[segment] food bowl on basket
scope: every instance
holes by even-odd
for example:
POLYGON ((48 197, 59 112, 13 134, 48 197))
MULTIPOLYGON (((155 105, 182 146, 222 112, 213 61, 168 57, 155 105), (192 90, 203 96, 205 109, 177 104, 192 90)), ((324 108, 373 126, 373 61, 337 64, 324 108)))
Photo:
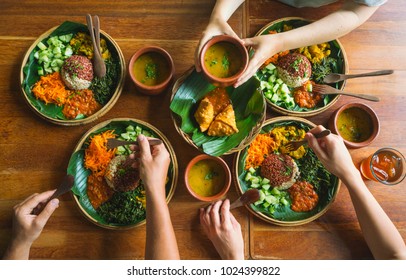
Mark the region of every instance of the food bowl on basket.
POLYGON ((283 226, 295 226, 305 224, 315 220, 326 213, 336 198, 341 182, 336 176, 327 171, 312 150, 306 144, 294 152, 287 152, 283 148, 287 141, 303 139, 306 132, 316 125, 306 119, 290 116, 272 118, 265 121, 260 132, 250 145, 237 153, 234 158, 233 176, 238 193, 241 194, 252 188, 260 190, 260 199, 252 205, 245 205, 249 211, 260 219, 273 224, 283 226))
POLYGON ((102 30, 100 30, 102 55, 106 64, 106 75, 101 78, 94 76, 91 62, 93 54, 90 36, 86 25, 79 23, 66 21, 59 26, 50 29, 37 38, 25 54, 21 68, 20 77, 23 98, 29 107, 42 118, 54 124, 69 126, 87 124, 96 120, 108 112, 114 105, 120 96, 124 83, 126 73, 124 56, 119 46, 112 37, 102 30))
POLYGON ((128 70, 131 78, 138 91, 144 94, 151 95, 156 95, 161 93, 167 89, 172 79, 175 69, 173 60, 169 53, 162 48, 155 46, 148 46, 140 49, 134 53, 130 60, 128 70))
POLYGON ((366 104, 353 102, 355 103, 347 103, 336 110, 329 119, 329 127, 332 132, 341 136, 345 144, 349 148, 359 148, 364 147, 372 143, 378 135, 380 130, 380 123, 377 115, 373 109, 366 104))
POLYGON ((247 68, 249 60, 248 52, 243 43, 235 37, 227 35, 218 35, 210 39, 203 47, 200 53, 199 59, 202 71, 208 81, 216 86, 225 87, 233 85, 247 68))
POLYGON ((230 187, 231 181, 231 173, 229 168, 225 161, 219 157, 215 157, 204 154, 202 154, 193 158, 186 167, 184 180, 187 189, 192 196, 201 201, 215 201, 220 199, 226 195, 230 187))
MULTIPOLYGON (((261 88, 268 106, 274 111, 283 115, 302 117, 307 117, 316 115, 325 111, 336 103, 340 96, 338 95, 329 95, 321 96, 313 93, 311 83, 322 84, 324 76, 330 72, 343 74, 348 73, 349 66, 345 51, 339 40, 334 40, 327 42, 307 47, 281 52, 268 59, 260 68, 255 75, 261 82, 261 88)), ((266 25, 257 32, 256 36, 259 36, 283 32, 306 25, 313 21, 302 18, 292 17, 287 17, 276 20, 266 25)), ((344 89, 345 81, 329 85, 339 89, 344 89)), ((254 51, 250 50, 251 55, 254 51)))
MULTIPOLYGON (((219 156, 236 152, 248 145, 250 142, 260 130, 261 125, 265 119, 266 115, 266 104, 262 95, 258 88, 260 83, 255 77, 237 88, 230 87, 224 88, 217 87, 207 81, 202 73, 196 72, 194 68, 191 68, 180 77, 173 86, 170 106, 172 119, 176 129, 186 142, 204 153, 214 156, 219 156), (209 97, 216 93, 225 96, 225 104, 228 104, 225 110, 214 118, 212 125, 216 124, 217 117, 221 117, 225 111, 229 112, 231 108, 234 114, 229 117, 234 119, 235 124, 233 133, 227 136, 210 136, 210 126, 208 130, 202 132, 202 127, 198 122, 196 114, 200 109, 204 99, 209 97)), ((220 102, 222 106, 224 102, 220 102)))
POLYGON ((146 221, 146 194, 142 180, 138 180, 137 185, 127 189, 117 189, 117 183, 112 189, 111 182, 118 182, 122 186, 134 177, 127 175, 132 173, 126 173, 130 164, 115 165, 117 174, 124 176, 116 180, 110 180, 110 173, 113 169, 111 165, 123 157, 127 158, 131 151, 127 145, 112 149, 107 149, 107 139, 112 138, 123 140, 135 140, 140 133, 148 137, 161 139, 169 153, 170 161, 165 188, 166 200, 168 204, 174 193, 177 184, 178 172, 178 166, 177 159, 171 144, 164 134, 150 124, 137 119, 125 118, 116 118, 99 123, 87 131, 78 142, 70 158, 67 173, 74 176, 74 185, 72 189, 73 198, 81 214, 92 223, 103 228, 117 230, 129 229, 143 225, 146 221))

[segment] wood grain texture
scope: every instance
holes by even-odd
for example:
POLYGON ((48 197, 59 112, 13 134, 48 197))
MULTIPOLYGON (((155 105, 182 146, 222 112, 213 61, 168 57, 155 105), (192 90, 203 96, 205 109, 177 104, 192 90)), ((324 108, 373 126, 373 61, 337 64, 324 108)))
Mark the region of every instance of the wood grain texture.
MULTIPOLYGON (((42 192, 56 187, 65 174, 69 158, 82 135, 99 122, 118 117, 135 118, 149 122, 165 134, 173 145, 179 164, 179 179, 175 193, 169 204, 170 211, 182 259, 219 259, 219 255, 201 229, 198 217, 198 209, 205 205, 188 194, 183 181, 184 169, 191 158, 199 154, 197 150, 187 144, 174 128, 169 112, 170 90, 156 97, 144 96, 137 92, 128 75, 120 98, 111 110, 94 123, 76 127, 64 127, 48 123, 33 113, 22 98, 19 77, 23 57, 36 38, 49 29, 67 20, 85 23, 85 14, 90 11, 100 17, 102 29, 114 38, 123 52, 127 65, 132 54, 138 49, 146 45, 157 45, 166 49, 175 60, 175 80, 193 65, 195 48, 208 21, 215 0, 151 1, 58 1, 22 1, 2 0, 0 4, 0 95, 0 179, 1 183, 0 200, 0 255, 4 253, 11 236, 12 207, 34 192, 42 192)), ((379 95, 382 101, 378 103, 367 102, 378 114, 382 129, 376 141, 366 148, 351 151, 355 165, 381 146, 393 146, 406 154, 404 123, 406 119, 406 62, 404 52, 406 37, 405 2, 392 0, 378 10, 369 21, 356 30, 340 39, 347 52, 351 74, 383 69, 395 69, 395 73, 390 76, 352 80, 347 82, 346 90, 379 95)), ((264 222, 250 215, 244 207, 233 211, 241 225, 245 244, 246 259, 368 259, 372 256, 363 240, 347 190, 344 185, 331 209, 318 220, 300 227, 279 227, 264 222)), ((40 237, 34 242, 31 252, 31 259, 143 259, 145 248, 145 225, 126 231, 113 231, 100 228, 87 221, 78 210, 70 194, 61 196, 60 206, 49 221, 40 237)), ((229 22, 238 35, 251 37, 264 25, 273 20, 286 16, 300 16, 313 19, 326 15, 339 7, 342 1, 319 9, 294 9, 275 1, 247 0, 244 6, 238 9, 229 22)), ((367 182, 368 186, 406 239, 406 192, 405 183, 392 187, 388 187, 367 182)), ((309 119, 314 123, 326 125, 329 117, 340 106, 351 101, 359 101, 354 98, 342 97, 330 110, 309 119)), ((237 198, 236 186, 232 185, 227 196, 232 200, 237 198)), ((231 168, 233 155, 223 157, 231 168)), ((268 118, 278 115, 268 110, 268 118)))

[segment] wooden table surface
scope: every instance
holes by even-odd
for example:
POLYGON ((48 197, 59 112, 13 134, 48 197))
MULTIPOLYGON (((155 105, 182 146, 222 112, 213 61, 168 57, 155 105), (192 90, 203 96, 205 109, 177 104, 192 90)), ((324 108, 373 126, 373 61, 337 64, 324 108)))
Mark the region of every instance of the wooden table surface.
MULTIPOLYGON (((89 129, 101 121, 119 117, 135 118, 149 122, 163 132, 171 141, 179 162, 179 178, 175 193, 169 204, 181 257, 185 259, 219 259, 218 255, 200 227, 198 217, 198 209, 202 204, 188 194, 183 183, 184 170, 188 161, 200 153, 184 141, 174 128, 169 112, 170 89, 166 94, 150 97, 139 94, 127 76, 122 94, 113 108, 97 121, 83 126, 67 127, 51 124, 35 115, 23 100, 19 79, 22 60, 27 50, 39 35, 67 20, 85 23, 85 14, 90 12, 100 17, 102 29, 114 38, 120 47, 127 63, 134 52, 145 45, 157 45, 166 49, 174 59, 177 78, 193 65, 193 54, 201 33, 206 25, 215 1, 204 0, 166 1, 116 1, 109 3, 105 1, 23 1, 2 0, 0 4, 0 108, 0 256, 11 238, 12 207, 34 192, 42 192, 56 187, 66 171, 69 158, 81 136, 89 129)), ((392 0, 382 7, 362 26, 340 39, 347 53, 350 74, 383 69, 394 69, 395 73, 390 76, 349 80, 345 88, 350 92, 370 93, 381 97, 380 103, 361 101, 371 106, 378 114, 381 124, 380 135, 370 146, 351 151, 355 164, 379 148, 390 145, 406 154, 405 134, 406 108, 406 51, 406 2, 398 0, 392 0)), ((372 256, 364 241, 346 187, 342 186, 337 198, 328 212, 316 221, 298 227, 281 227, 266 223, 253 216, 243 207, 235 211, 235 216, 241 224, 245 243, 245 258, 250 259, 370 259, 372 256)), ((33 246, 30 255, 32 259, 143 259, 145 247, 145 225, 131 230, 115 231, 100 228, 87 221, 77 209, 71 195, 64 194, 60 205, 33 246)), ((294 16, 317 19, 336 9, 342 1, 317 9, 297 9, 272 1, 248 1, 229 19, 231 25, 240 36, 252 36, 265 24, 281 17, 294 16)), ((367 185, 406 240, 406 182, 391 187, 368 181, 367 185)), ((332 112, 345 103, 358 100, 348 97, 342 97, 331 109, 309 120, 317 124, 326 124, 332 112)), ((227 196, 234 200, 237 194, 233 184, 227 196)), ((222 157, 232 166, 233 155, 222 157)), ((268 110, 267 118, 278 115, 268 110)))

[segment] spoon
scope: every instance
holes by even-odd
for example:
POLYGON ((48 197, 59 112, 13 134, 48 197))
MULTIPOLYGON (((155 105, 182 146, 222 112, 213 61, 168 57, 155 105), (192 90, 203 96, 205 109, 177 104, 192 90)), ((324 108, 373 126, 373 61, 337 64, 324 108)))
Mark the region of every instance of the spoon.
POLYGON ((257 189, 249 189, 243 194, 235 201, 230 205, 230 210, 244 205, 253 203, 259 200, 260 196, 259 190, 257 189))
POLYGON ((62 181, 62 182, 52 196, 44 202, 39 203, 32 211, 31 214, 34 215, 39 215, 45 207, 49 201, 60 196, 61 195, 69 191, 70 191, 73 186, 74 182, 74 178, 73 176, 68 174, 69 175, 66 175, 62 181))
POLYGON ((91 36, 94 51, 93 60, 94 72, 97 77, 104 77, 106 74, 106 66, 100 52, 100 24, 98 16, 94 16, 95 22, 95 27, 93 27, 93 25, 92 18, 90 14, 86 14, 86 18, 89 32, 91 36))
POLYGON ((334 73, 329 74, 324 77, 323 82, 328 84, 333 83, 344 80, 353 78, 362 77, 373 76, 388 75, 393 73, 395 71, 391 70, 379 70, 381 71, 367 72, 369 73, 353 74, 349 75, 334 73))

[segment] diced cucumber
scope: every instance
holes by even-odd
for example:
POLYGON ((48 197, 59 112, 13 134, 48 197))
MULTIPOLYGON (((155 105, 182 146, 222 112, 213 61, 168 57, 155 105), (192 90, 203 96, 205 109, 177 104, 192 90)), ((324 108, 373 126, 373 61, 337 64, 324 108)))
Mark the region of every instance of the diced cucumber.
POLYGON ((259 192, 260 196, 258 201, 262 202, 263 200, 264 202, 265 197, 265 193, 261 190, 259 190, 259 192))
POLYGON ((279 101, 279 97, 278 94, 275 93, 270 100, 272 101, 270 102, 277 103, 275 102, 279 101))
POLYGON ((276 188, 272 188, 271 193, 272 194, 278 196, 282 193, 276 188))
POLYGON ((286 206, 290 204, 289 203, 286 199, 285 197, 282 197, 280 200, 281 203, 286 206))
POLYGON ((259 188, 260 186, 260 184, 256 183, 252 183, 251 186, 253 188, 259 188))
POLYGON ((249 181, 251 179, 252 175, 250 172, 247 172, 246 176, 245 177, 245 181, 249 181))
POLYGON ((254 173, 255 173, 255 169, 252 167, 250 167, 249 170, 249 172, 254 173))
POLYGON ((38 69, 38 74, 39 76, 43 76, 44 75, 44 71, 43 67, 39 66, 38 69))
POLYGON ((281 92, 285 94, 290 94, 290 91, 287 85, 286 84, 282 84, 281 88, 280 89, 281 92))
POLYGON ((276 66, 274 64, 270 63, 264 68, 268 70, 269 70, 273 71, 272 70, 276 69, 276 66))
POLYGON ((259 186, 260 182, 260 179, 257 177, 255 177, 253 176, 250 181, 251 181, 252 184, 258 184, 259 186))
POLYGON ((279 84, 284 84, 283 81, 283 79, 282 81, 279 77, 277 80, 276 78, 276 83, 279 84))
POLYGON ((268 184, 263 185, 261 186, 264 190, 268 190, 270 187, 270 185, 268 184))
POLYGON ((43 50, 47 49, 46 45, 41 42, 40 41, 37 45, 39 49, 43 50))
POLYGON ((267 195, 266 197, 265 195, 265 201, 269 203, 270 204, 274 204, 272 205, 277 204, 278 204, 278 200, 275 196, 271 195, 267 195))
POLYGON ((263 178, 261 182, 262 185, 269 184, 270 180, 266 178, 263 178))

